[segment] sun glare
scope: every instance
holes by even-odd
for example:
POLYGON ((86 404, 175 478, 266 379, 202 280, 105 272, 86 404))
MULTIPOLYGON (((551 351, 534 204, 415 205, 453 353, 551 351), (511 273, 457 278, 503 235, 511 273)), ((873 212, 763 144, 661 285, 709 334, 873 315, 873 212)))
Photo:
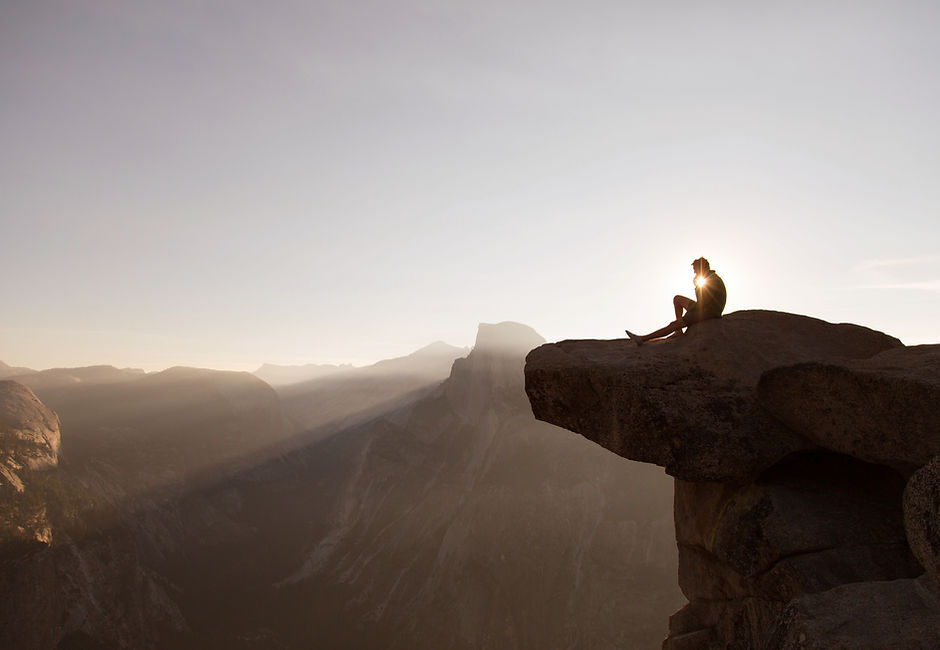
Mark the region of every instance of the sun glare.
POLYGON ((696 286, 701 287, 703 287, 706 283, 706 278, 703 276, 696 276, 695 281, 696 286))

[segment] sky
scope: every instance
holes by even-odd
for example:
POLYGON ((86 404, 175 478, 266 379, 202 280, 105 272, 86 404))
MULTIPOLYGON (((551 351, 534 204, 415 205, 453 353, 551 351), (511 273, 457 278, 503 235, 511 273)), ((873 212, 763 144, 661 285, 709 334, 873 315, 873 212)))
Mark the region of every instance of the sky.
POLYGON ((692 293, 690 261, 704 254, 729 287, 727 310, 772 309, 867 325, 911 344, 937 343, 940 318, 940 4, 933 2, 602 2, 282 1, 1 0, 0 13, 0 361, 35 368, 108 364, 157 370, 175 365, 251 370, 263 363, 363 363, 403 355, 435 340, 472 346, 478 323, 511 320, 529 324, 549 340, 623 337, 623 330, 649 331, 672 320, 672 295, 692 293))

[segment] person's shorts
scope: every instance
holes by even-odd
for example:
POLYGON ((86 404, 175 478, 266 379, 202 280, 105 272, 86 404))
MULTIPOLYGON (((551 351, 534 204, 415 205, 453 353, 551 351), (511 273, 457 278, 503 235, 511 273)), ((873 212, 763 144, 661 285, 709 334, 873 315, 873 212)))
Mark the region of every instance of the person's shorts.
POLYGON ((703 310, 697 307, 694 307, 687 311, 682 317, 684 324, 688 327, 705 320, 716 318, 720 318, 721 314, 703 310))

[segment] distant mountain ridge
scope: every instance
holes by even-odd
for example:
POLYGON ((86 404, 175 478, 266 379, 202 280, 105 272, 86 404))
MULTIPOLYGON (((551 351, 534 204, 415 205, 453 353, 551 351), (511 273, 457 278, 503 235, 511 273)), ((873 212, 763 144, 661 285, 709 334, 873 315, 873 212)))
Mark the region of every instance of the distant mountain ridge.
POLYGON ((7 379, 18 375, 36 372, 36 371, 30 368, 22 367, 14 367, 7 364, 0 360, 0 379, 7 379))
POLYGON ((115 469, 130 476, 139 471, 141 476, 130 484, 135 492, 184 481, 186 477, 204 472, 208 466, 239 462, 244 457, 263 452, 277 454, 289 431, 283 418, 279 399, 273 388, 250 373, 183 367, 176 367, 154 373, 103 366, 72 369, 55 369, 18 377, 18 381, 31 388, 43 402, 58 413, 62 423, 63 455, 79 464, 101 458, 121 458, 115 469))
POLYGON ((97 365, 84 367, 66 368, 53 368, 39 371, 27 369, 27 372, 14 375, 10 377, 34 389, 41 388, 54 388, 79 384, 105 384, 122 382, 142 377, 146 374, 142 369, 130 368, 120 369, 110 365, 97 365))
POLYGON ((251 373, 275 387, 275 388, 323 377, 350 370, 355 367, 351 364, 332 365, 328 364, 282 365, 266 363, 251 373))
POLYGON ((447 378, 455 361, 469 352, 468 348, 456 347, 440 341, 428 345, 406 356, 380 361, 369 366, 351 368, 321 377, 293 384, 276 386, 287 419, 291 422, 295 432, 306 432, 308 442, 348 427, 364 422, 384 412, 420 398, 447 378))
MULTIPOLYGON (((268 437, 281 414, 275 389, 251 374, 180 368, 104 384, 76 382, 39 389, 61 409, 63 461, 35 480, 31 499, 48 512, 52 543, 39 542, 27 553, 0 556, 0 589, 11 601, 0 613, 0 646, 41 648, 92 647, 273 649, 320 647, 497 649, 650 647, 665 635, 664 615, 679 606, 670 483, 660 470, 628 462, 575 435, 534 420, 522 387, 524 353, 544 340, 531 328, 514 323, 483 324, 472 351, 436 344, 355 377, 343 408, 356 424, 289 452, 261 454, 253 444, 268 437), (418 394, 399 392, 411 380, 418 394), (362 399, 391 394, 392 400, 362 399)), ((339 376, 322 378, 316 398, 343 398, 339 376)))
POLYGON ((333 437, 302 453, 308 475, 330 477, 329 467, 347 467, 342 476, 310 483, 309 490, 329 497, 329 514, 313 532, 301 562, 285 574, 276 598, 285 630, 299 624, 295 618, 319 621, 311 639, 324 647, 445 648, 652 647, 666 635, 665 622, 654 617, 682 601, 675 582, 676 556, 671 518, 672 490, 661 470, 621 461, 594 444, 534 420, 523 387, 524 354, 545 340, 529 327, 517 323, 481 324, 475 346, 467 357, 456 360, 449 376, 439 387, 403 411, 333 437))

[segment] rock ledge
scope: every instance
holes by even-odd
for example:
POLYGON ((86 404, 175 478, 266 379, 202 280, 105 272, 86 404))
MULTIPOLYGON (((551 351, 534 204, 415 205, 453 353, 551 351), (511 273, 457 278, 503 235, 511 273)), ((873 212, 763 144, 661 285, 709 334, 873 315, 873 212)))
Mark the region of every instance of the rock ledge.
POLYGON ((690 603, 672 617, 664 648, 830 649, 841 648, 933 648, 940 637, 940 534, 940 414, 940 345, 906 348, 894 337, 859 326, 770 311, 742 311, 696 325, 684 336, 639 347, 627 340, 563 342, 543 345, 529 352, 525 371, 527 392, 535 417, 578 433, 624 457, 659 465, 676 478, 675 520, 679 559, 679 584, 690 603))

